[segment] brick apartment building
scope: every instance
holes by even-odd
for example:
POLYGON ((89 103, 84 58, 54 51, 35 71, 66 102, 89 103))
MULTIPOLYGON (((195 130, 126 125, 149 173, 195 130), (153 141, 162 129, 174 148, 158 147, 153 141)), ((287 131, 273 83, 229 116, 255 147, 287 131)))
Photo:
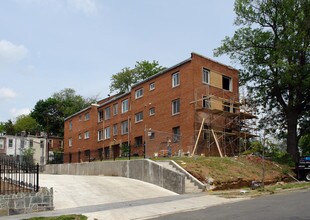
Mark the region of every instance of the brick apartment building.
POLYGON ((190 58, 171 67, 147 79, 132 86, 131 91, 121 95, 108 97, 65 119, 64 130, 64 163, 104 159, 122 156, 126 147, 130 145, 130 154, 151 157, 171 155, 190 155, 194 154, 213 155, 233 155, 240 150, 240 138, 246 138, 250 137, 247 131, 243 131, 241 126, 243 121, 254 117, 240 109, 238 77, 238 71, 231 67, 227 66, 195 53, 192 53, 190 58))

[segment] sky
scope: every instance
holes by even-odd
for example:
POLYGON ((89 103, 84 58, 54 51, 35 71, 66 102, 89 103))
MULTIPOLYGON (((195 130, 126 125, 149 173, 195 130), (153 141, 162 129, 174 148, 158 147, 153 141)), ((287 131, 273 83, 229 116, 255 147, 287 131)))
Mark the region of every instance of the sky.
POLYGON ((234 0, 132 0, 128 1, 114 0, 6 0, 0 2, 0 122, 15 120, 17 116, 30 113, 37 101, 46 99, 66 88, 73 88, 77 94, 86 98, 91 97, 105 98, 109 93, 111 75, 120 72, 122 68, 127 67, 133 68, 136 62, 144 60, 157 61, 161 66, 170 67, 190 57, 192 51, 228 65, 234 66, 227 56, 213 57, 213 50, 220 45, 225 36, 232 36, 237 27, 233 25, 235 14, 233 8, 234 0))

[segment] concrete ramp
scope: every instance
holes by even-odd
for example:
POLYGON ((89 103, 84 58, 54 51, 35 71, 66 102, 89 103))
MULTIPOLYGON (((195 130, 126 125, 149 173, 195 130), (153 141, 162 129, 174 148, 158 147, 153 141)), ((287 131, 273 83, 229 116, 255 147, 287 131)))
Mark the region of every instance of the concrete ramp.
POLYGON ((54 205, 56 210, 60 209, 64 209, 102 204, 114 203, 135 200, 153 198, 169 196, 178 194, 155 185, 133 179, 121 177, 93 176, 59 175, 40 174, 40 186, 53 187, 54 193, 54 205))

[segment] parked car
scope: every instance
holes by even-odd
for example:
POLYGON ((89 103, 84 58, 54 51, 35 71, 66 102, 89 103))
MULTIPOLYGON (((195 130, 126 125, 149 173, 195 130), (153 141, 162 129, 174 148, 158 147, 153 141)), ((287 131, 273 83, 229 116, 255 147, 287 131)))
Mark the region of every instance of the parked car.
POLYGON ((310 181, 310 156, 306 156, 304 157, 300 157, 300 158, 296 165, 296 171, 298 179, 309 181, 310 181))

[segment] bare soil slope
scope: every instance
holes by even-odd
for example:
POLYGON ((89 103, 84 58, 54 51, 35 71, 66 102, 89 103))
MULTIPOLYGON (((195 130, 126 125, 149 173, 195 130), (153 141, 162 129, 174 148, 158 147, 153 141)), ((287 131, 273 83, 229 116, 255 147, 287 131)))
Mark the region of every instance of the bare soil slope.
POLYGON ((289 167, 277 164, 269 160, 264 160, 258 156, 246 155, 248 156, 230 157, 221 158, 217 157, 209 157, 177 158, 174 159, 177 163, 202 182, 213 185, 217 190, 238 188, 251 186, 252 181, 263 181, 263 167, 265 167, 265 178, 264 183, 269 184, 281 181, 285 181, 289 179, 289 174, 293 174, 289 167))

